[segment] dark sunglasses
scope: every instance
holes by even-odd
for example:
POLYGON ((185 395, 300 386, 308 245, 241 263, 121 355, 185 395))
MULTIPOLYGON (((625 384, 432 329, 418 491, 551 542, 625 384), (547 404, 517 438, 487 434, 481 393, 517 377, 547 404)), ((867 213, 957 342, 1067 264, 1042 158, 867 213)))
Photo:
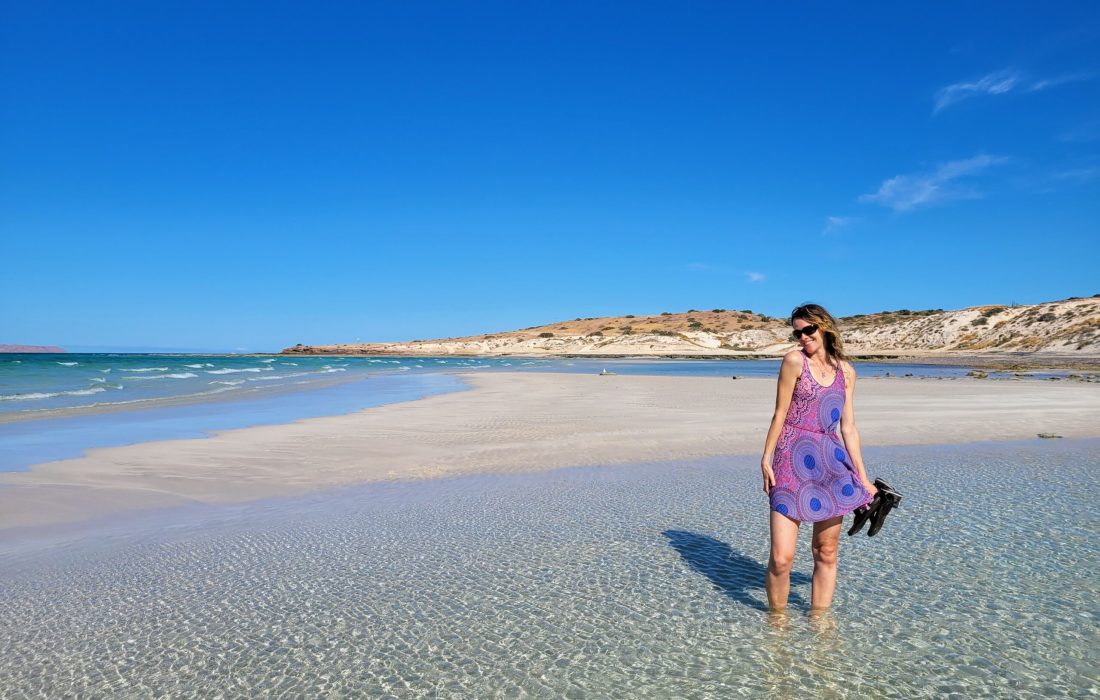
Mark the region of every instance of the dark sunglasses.
POLYGON ((810 336, 817 332, 820 328, 814 324, 809 324, 800 329, 794 329, 792 332, 792 336, 794 340, 798 340, 804 335, 810 336))

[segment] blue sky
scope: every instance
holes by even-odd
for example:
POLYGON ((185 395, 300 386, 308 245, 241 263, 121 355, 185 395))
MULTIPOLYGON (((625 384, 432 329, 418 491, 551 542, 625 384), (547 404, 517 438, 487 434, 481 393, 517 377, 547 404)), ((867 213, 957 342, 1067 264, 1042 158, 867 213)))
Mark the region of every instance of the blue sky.
POLYGON ((61 344, 70 348, 278 349, 291 344, 424 338, 505 330, 569 318, 726 307, 783 315, 801 301, 816 300, 839 314, 1047 300, 1100 293, 1096 256, 1100 199, 1100 7, 1095 3, 643 3, 387 2, 65 3, 7 0, 0 9, 1 111, 0 215, 5 253, 0 288, 0 343, 61 344))

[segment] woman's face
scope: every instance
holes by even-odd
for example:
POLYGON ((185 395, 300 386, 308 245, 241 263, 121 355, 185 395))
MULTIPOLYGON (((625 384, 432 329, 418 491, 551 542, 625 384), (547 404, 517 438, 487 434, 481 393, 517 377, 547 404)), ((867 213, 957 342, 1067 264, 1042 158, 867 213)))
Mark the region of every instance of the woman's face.
POLYGON ((795 319, 792 323, 792 329, 800 332, 795 334, 798 342, 807 354, 812 354, 819 349, 822 339, 821 331, 816 325, 803 319, 795 319), (813 332, 807 332, 807 329, 813 332))

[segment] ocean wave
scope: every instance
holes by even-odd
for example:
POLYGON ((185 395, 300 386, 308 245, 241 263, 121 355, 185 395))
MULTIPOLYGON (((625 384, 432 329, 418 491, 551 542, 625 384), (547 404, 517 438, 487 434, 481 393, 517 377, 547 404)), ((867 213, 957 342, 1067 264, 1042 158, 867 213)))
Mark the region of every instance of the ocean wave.
POLYGON ((142 372, 165 371, 169 371, 170 368, 166 367, 148 367, 146 368, 120 368, 119 367, 120 371, 129 372, 142 372))
POLYGON ((260 360, 260 362, 265 363, 270 363, 275 362, 275 359, 263 359, 265 360, 260 360))
POLYGON ((279 364, 286 366, 298 366, 298 364, 296 363, 288 362, 284 362, 279 364))
POLYGON ((107 380, 104 378, 97 378, 94 377, 90 378, 90 381, 100 383, 106 383, 107 380))
MULTIPOLYGON (((129 400, 96 402, 79 406, 80 409, 94 408, 106 406, 116 406, 143 403, 150 403, 163 402, 166 397, 152 397, 153 398, 127 399, 129 400)), ((235 390, 234 386, 225 386, 208 391, 189 394, 184 394, 177 397, 167 397, 168 398, 190 398, 213 395, 235 390)), ((55 408, 39 408, 35 409, 27 409, 25 413, 42 413, 59 410, 55 408)), ((46 397, 60 395, 58 394, 49 394, 41 396, 46 397)), ((88 391, 88 393, 98 393, 103 390, 88 391)), ((4 400, 5 397, 0 396, 0 400, 4 400)))
POLYGON ((201 363, 197 364, 188 364, 183 366, 185 367, 195 369, 200 369, 206 367, 213 367, 214 365, 210 363, 201 363))
POLYGON ((185 372, 183 373, 175 373, 163 375, 136 376, 132 377, 123 377, 123 379, 130 380, 156 380, 168 378, 179 379, 185 379, 197 377, 199 375, 189 372, 185 372))
POLYGON ((207 383, 214 384, 232 386, 236 386, 244 383, 246 380, 243 379, 239 380, 213 380, 207 383))
POLYGON ((207 374, 213 374, 218 375, 235 373, 250 372, 273 371, 274 367, 255 367, 253 368, 226 368, 214 370, 207 370, 207 374))
POLYGON ((103 369, 99 370, 99 372, 104 373, 110 373, 112 370, 112 368, 105 368, 107 369, 103 369))
POLYGON ((105 392, 108 389, 101 387, 93 387, 86 389, 69 391, 44 393, 38 392, 22 394, 6 395, 0 395, 0 401, 37 400, 51 398, 61 396, 82 396, 105 392))
POLYGON ((64 366, 75 366, 79 364, 78 362, 57 362, 57 364, 64 366))
POLYGON ((342 368, 330 368, 319 371, 312 371, 298 372, 285 375, 275 375, 249 378, 246 380, 250 382, 263 381, 268 381, 320 374, 347 371, 342 368))

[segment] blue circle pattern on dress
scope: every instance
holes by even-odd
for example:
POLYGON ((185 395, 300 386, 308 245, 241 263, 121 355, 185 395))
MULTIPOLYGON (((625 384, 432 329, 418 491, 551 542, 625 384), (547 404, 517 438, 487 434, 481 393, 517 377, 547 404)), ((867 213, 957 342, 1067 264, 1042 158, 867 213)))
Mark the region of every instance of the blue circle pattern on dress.
POLYGON ((817 521, 830 517, 837 509, 836 501, 828 489, 821 484, 814 482, 803 482, 799 488, 797 494, 797 501, 801 520, 817 521))
POLYGON ((798 504, 794 493, 789 489, 783 487, 773 486, 769 493, 769 498, 771 505, 771 509, 780 513, 793 519, 800 519, 798 516, 798 504))
POLYGON ((835 477, 840 477, 847 476, 851 469, 848 463, 846 452, 841 448, 832 440, 825 440, 822 444, 822 448, 825 463, 829 473, 835 477))
POLYGON ((822 479, 825 471, 819 445, 810 436, 803 436, 795 442, 790 452, 792 468, 797 478, 801 481, 816 481, 822 479))
POLYGON ((843 392, 838 391, 826 392, 820 399, 818 410, 818 419, 821 431, 828 433, 832 433, 836 431, 836 427, 842 415, 842 411, 844 403, 844 396, 843 392))
POLYGON ((855 484, 853 478, 850 477, 846 479, 838 479, 831 484, 831 492, 837 504, 843 509, 851 509, 863 504, 866 500, 867 495, 865 489, 855 484))

